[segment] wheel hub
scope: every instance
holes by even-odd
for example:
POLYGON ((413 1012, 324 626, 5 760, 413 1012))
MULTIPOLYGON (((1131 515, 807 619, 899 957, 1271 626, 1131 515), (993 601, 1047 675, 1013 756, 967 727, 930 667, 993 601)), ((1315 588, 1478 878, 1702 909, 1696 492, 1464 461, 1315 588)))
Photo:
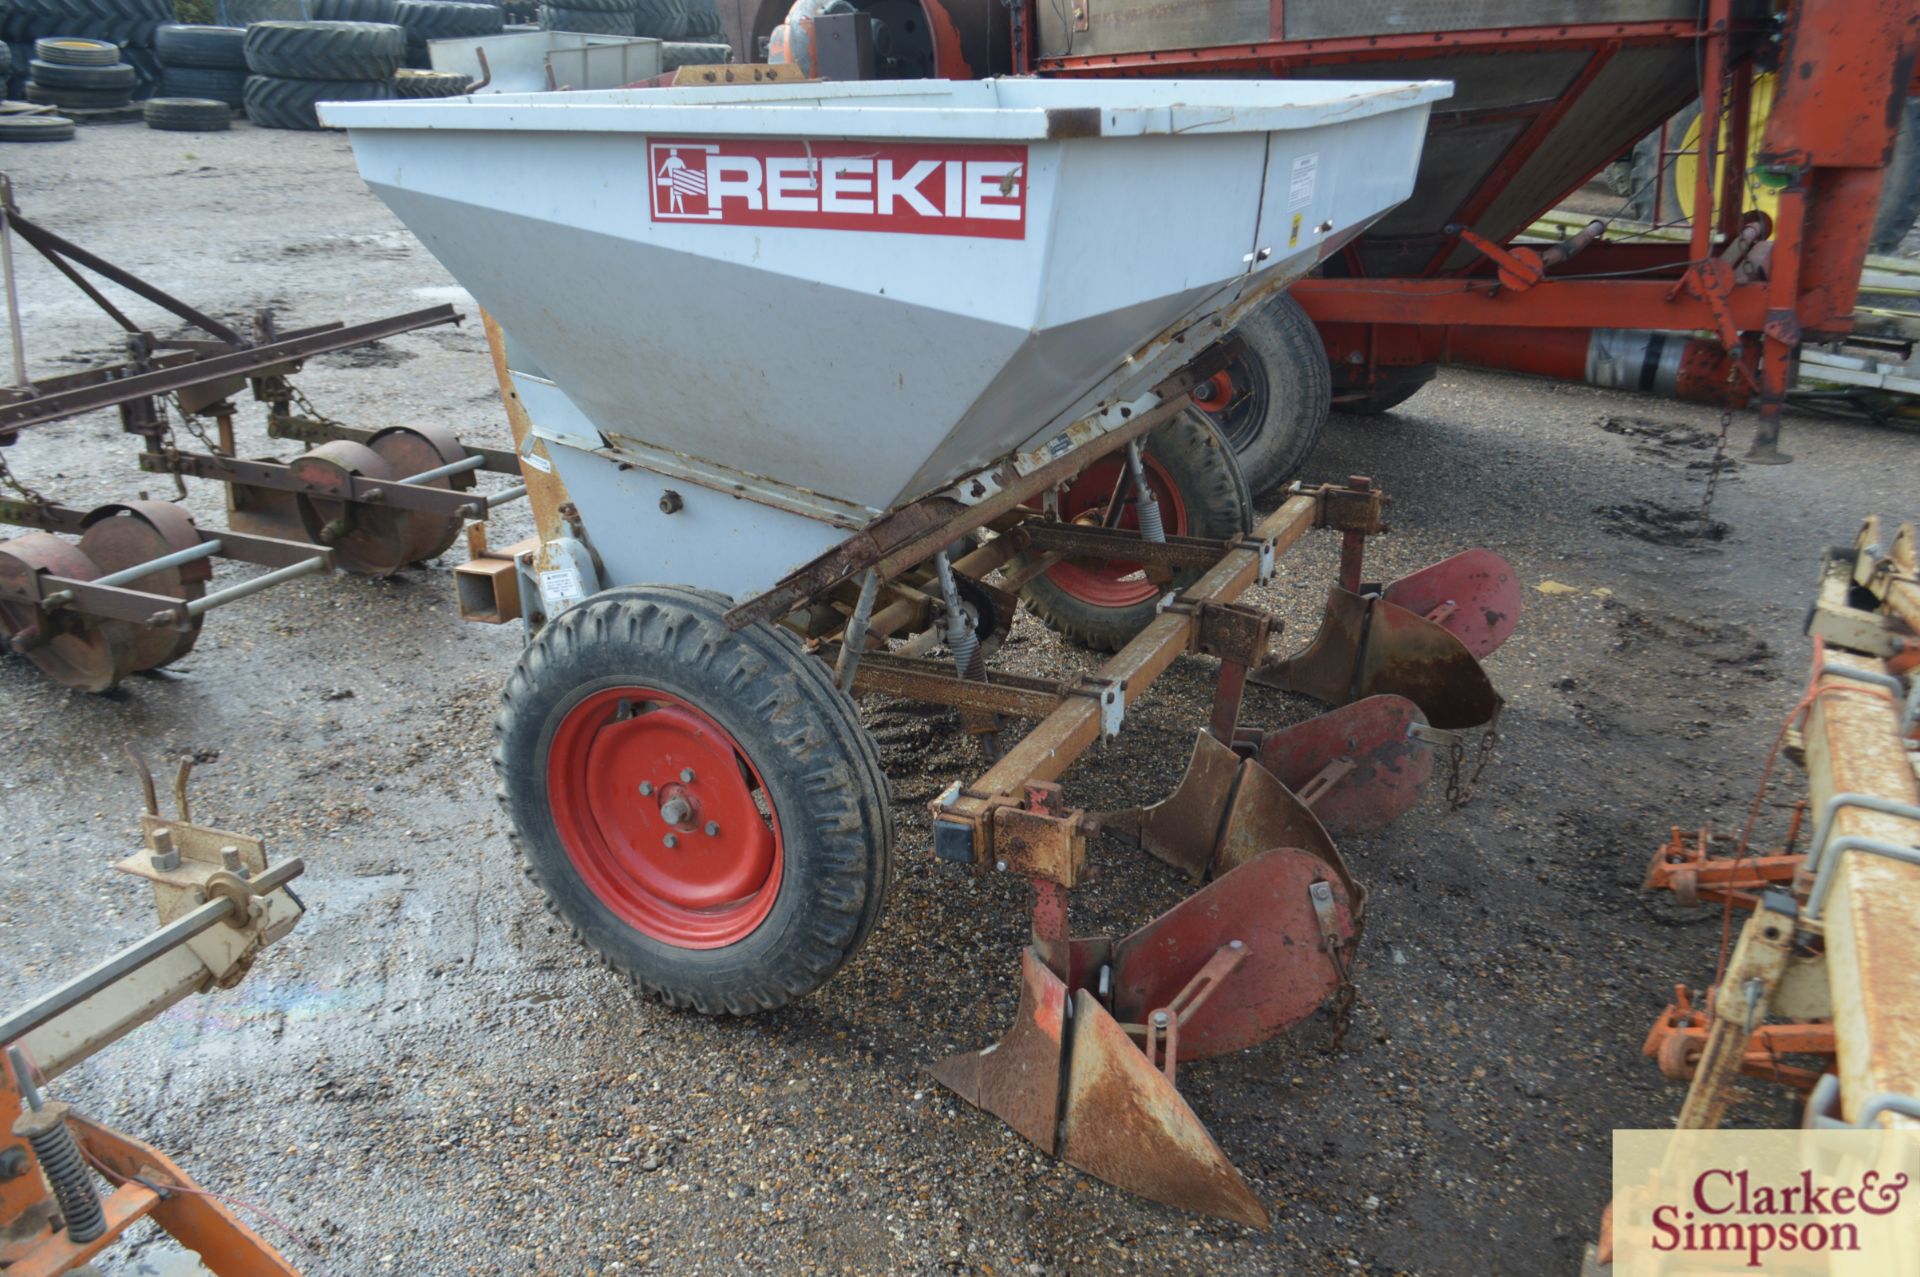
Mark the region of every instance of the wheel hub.
POLYGON ((549 761, 549 796, 555 824, 569 857, 595 895, 626 922, 658 940, 681 947, 706 948, 735 943, 764 921, 778 892, 782 857, 778 829, 757 773, 726 729, 686 701, 637 686, 596 693, 569 711, 557 730, 549 761))

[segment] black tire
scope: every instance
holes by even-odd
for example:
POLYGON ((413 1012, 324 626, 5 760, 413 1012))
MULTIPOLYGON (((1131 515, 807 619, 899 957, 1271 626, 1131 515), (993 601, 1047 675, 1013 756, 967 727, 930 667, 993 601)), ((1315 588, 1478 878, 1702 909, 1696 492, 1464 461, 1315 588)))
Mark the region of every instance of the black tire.
POLYGON ((134 67, 123 62, 108 66, 78 66, 49 63, 36 59, 29 64, 29 82, 52 91, 75 90, 98 93, 131 93, 136 84, 137 74, 134 67))
POLYGON ((724 26, 713 0, 686 0, 686 23, 683 38, 692 41, 724 40, 724 26))
POLYGON ((110 42, 80 37, 46 37, 34 41, 34 58, 44 63, 61 65, 94 67, 115 65, 121 61, 121 48, 110 42))
POLYGON ((1870 252, 1893 254, 1920 216, 1920 98, 1909 98, 1904 104, 1891 155, 1883 175, 1882 191, 1870 237, 1870 252))
POLYGON ((233 111, 227 103, 220 100, 185 98, 155 98, 147 101, 143 110, 145 123, 150 128, 166 131, 193 132, 225 131, 231 127, 233 111))
POLYGON ((159 28, 156 34, 155 49, 163 66, 237 70, 246 70, 245 29, 237 27, 205 26, 170 24, 159 28))
MULTIPOLYGON (((1196 411, 1183 414, 1149 434, 1144 452, 1178 491, 1186 510, 1185 522, 1177 526, 1163 502, 1163 516, 1168 534, 1231 539, 1251 529, 1253 509, 1247 483, 1228 443, 1205 415, 1196 411)), ((1048 626, 1079 645, 1102 651, 1117 651, 1154 618, 1159 597, 1185 588, 1202 574, 1198 568, 1185 570, 1138 601, 1119 606, 1098 604, 1070 591, 1050 575, 1039 576, 1022 588, 1022 598, 1033 613, 1048 626)), ((1016 558, 1008 568, 1015 571, 1022 561, 1016 558)))
POLYGON ((403 99, 443 98, 464 95, 472 84, 470 77, 457 73, 403 68, 397 73, 393 82, 396 96, 403 99))
POLYGON ((1437 368, 1433 363, 1402 367, 1383 367, 1378 370, 1374 384, 1361 392, 1342 395, 1332 403, 1333 410, 1349 416, 1382 416, 1413 396, 1435 376, 1437 368))
POLYGON ((579 12, 592 12, 628 14, 633 11, 635 0, 572 0, 567 7, 579 12))
POLYGON ((406 53, 406 34, 398 25, 355 22, 260 22, 247 28, 244 47, 249 71, 258 76, 334 81, 364 81, 389 80, 399 68, 406 53))
POLYGON ((0 142, 46 142, 70 140, 75 136, 75 123, 70 119, 55 115, 0 115, 0 142))
POLYGON ((423 43, 428 40, 498 34, 504 26, 501 10, 491 5, 456 3, 451 0, 397 0, 395 21, 405 29, 410 41, 423 43))
POLYGON ((131 90, 98 91, 48 87, 29 82, 26 87, 26 99, 34 104, 50 105, 65 111, 110 110, 131 106, 131 90))
POLYGON ((683 40, 691 33, 685 0, 632 0, 632 27, 634 35, 672 41, 683 40))
POLYGON ((157 95, 162 77, 163 68, 152 50, 144 49, 127 49, 122 54, 124 62, 135 70, 135 85, 132 96, 137 101, 145 100, 157 95))
POLYGON ((397 0, 307 0, 307 18, 320 21, 347 21, 397 24, 397 0))
MULTIPOLYGON (((880 917, 890 876, 893 833, 886 780, 851 702, 832 685, 827 669, 784 629, 759 623, 731 633, 722 619, 728 599, 682 586, 636 586, 606 591, 560 614, 525 651, 504 689, 494 727, 497 795, 526 872, 577 938, 643 994, 709 1014, 745 1015, 784 1005, 819 988, 857 951, 880 917), (630 685, 677 698, 720 726, 757 773, 780 838, 780 879, 761 922, 716 947, 694 948, 648 934, 593 890, 562 840, 547 772, 556 741, 566 750, 584 703, 630 685)), ((598 707, 583 708, 591 733, 598 707)))
POLYGON ((209 99, 225 102, 232 108, 243 105, 248 73, 244 70, 183 67, 165 67, 162 72, 160 95, 167 97, 209 99))
POLYGON ((680 42, 663 42, 660 49, 662 71, 676 70, 682 67, 723 64, 729 62, 731 57, 730 46, 723 44, 680 42))
POLYGON ((624 36, 635 34, 632 15, 627 13, 590 12, 554 6, 541 6, 538 14, 542 29, 580 33, 624 36))
POLYGON ((247 77, 244 92, 244 104, 249 120, 259 127, 298 130, 316 130, 322 127, 317 117, 316 104, 322 101, 364 101, 389 99, 393 95, 390 81, 340 81, 256 76, 247 77))
POLYGON ((1235 330, 1247 349, 1228 365, 1220 382, 1205 389, 1218 392, 1218 405, 1202 407, 1234 449, 1252 492, 1265 495, 1296 475, 1325 430, 1331 395, 1331 378, 1326 352, 1316 327, 1296 300, 1283 292, 1246 316, 1235 330))
POLYGON ((157 25, 175 20, 171 0, 7 0, 0 14, 0 27, 9 41, 30 41, 45 37, 79 37, 111 42, 121 47, 151 47, 157 25))

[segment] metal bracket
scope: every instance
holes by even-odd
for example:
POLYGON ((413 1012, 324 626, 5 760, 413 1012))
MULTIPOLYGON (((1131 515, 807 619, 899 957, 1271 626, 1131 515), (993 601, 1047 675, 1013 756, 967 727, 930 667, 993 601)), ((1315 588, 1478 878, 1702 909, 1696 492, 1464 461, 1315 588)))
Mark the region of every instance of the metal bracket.
POLYGON ((1087 697, 1097 701, 1100 713, 1100 736, 1103 741, 1117 737, 1124 721, 1126 706, 1125 685, 1122 680, 1094 675, 1085 675, 1069 690, 1070 694, 1087 697))
POLYGON ((1350 476, 1347 485, 1325 484, 1310 487, 1297 481, 1289 490, 1291 495, 1303 495, 1316 499, 1315 527, 1367 535, 1377 535, 1390 530, 1384 519, 1384 508, 1392 499, 1371 486, 1371 480, 1365 476, 1350 476))
POLYGON ((1809 1096, 1802 1129, 1848 1130, 1876 1128, 1881 1114, 1892 1114, 1920 1121, 1920 1097, 1895 1093, 1879 1093, 1869 1097, 1861 1107, 1858 1122, 1848 1122, 1840 1115, 1841 1085, 1838 1075, 1828 1073, 1817 1082, 1809 1096))

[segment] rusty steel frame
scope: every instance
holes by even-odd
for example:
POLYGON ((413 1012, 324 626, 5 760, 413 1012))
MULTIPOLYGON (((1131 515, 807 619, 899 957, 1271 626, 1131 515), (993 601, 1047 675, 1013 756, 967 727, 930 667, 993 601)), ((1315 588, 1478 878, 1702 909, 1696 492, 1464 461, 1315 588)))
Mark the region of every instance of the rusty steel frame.
POLYGON ((264 344, 233 349, 230 353, 208 356, 199 350, 160 356, 147 371, 130 362, 39 381, 0 394, 0 401, 11 395, 11 402, 0 402, 0 439, 21 429, 104 408, 177 392, 207 383, 262 375, 312 356, 337 351, 430 326, 461 322, 458 312, 449 304, 359 324, 319 328, 264 344))
MULTIPOLYGON (((1920 936, 1912 922, 1920 913, 1920 865, 1874 854, 1868 849, 1831 851, 1848 842, 1920 847, 1920 820, 1846 803, 1823 822, 1828 863, 1819 869, 1833 878, 1815 923, 1825 938, 1843 1116, 1853 1121, 1871 1098, 1885 1094, 1920 1096, 1920 936)), ((1802 733, 1812 809, 1824 812, 1838 795, 1865 793, 1913 808, 1920 805, 1920 784, 1906 748, 1901 702, 1878 686, 1849 676, 1849 671, 1886 675, 1883 661, 1816 650, 1814 693, 1802 733)))
MULTIPOLYGON (((1296 485, 1292 495, 1256 526, 1248 540, 1220 555, 1212 567, 1178 596, 1184 607, 1164 609, 1092 676, 1102 688, 1117 689, 1129 704, 1137 700, 1178 657, 1193 649, 1207 605, 1231 604, 1259 578, 1262 566, 1299 541, 1311 528, 1332 526, 1355 530, 1351 500, 1356 490, 1328 486, 1308 491, 1296 485)), ((1104 705, 1092 696, 1068 697, 971 785, 956 786, 929 804, 938 830, 966 831, 973 863, 997 866, 1007 862, 997 843, 1007 810, 1026 807, 1031 786, 1057 780, 1085 750, 1102 737, 1104 705)), ((1050 817, 1067 845, 1082 844, 1092 825, 1081 811, 1050 817)), ((1373 532, 1384 527, 1376 520, 1384 498, 1376 491, 1361 493, 1375 517, 1373 532)), ((1065 888, 1076 884, 1077 872, 1035 875, 1065 888)), ((1072 864, 1076 858, 1062 855, 1061 863, 1072 864)))
MULTIPOLYGON (((1820 635, 1836 628, 1818 608, 1807 623, 1814 640, 1810 682, 1790 753, 1807 771, 1808 797, 1795 810, 1786 846, 1792 847, 1808 811, 1815 825, 1805 856, 1713 857, 1707 830, 1691 846, 1679 829, 1656 856, 1647 883, 1749 909, 1705 1014, 1694 1010, 1684 991, 1657 1023, 1645 1046, 1669 1076, 1692 1076, 1677 1125, 1684 1130, 1718 1126, 1742 1075, 1772 1077, 1803 1089, 1820 1077, 1776 1064, 1772 1054, 1803 1053, 1833 1055, 1829 1100, 1838 1102, 1838 1119, 1816 1112, 1808 1120, 1920 1127, 1920 945, 1912 923, 1920 911, 1920 768, 1916 763, 1918 692, 1901 678, 1915 670, 1864 652, 1837 651, 1820 635)), ((1913 533, 1868 519, 1856 541, 1852 574, 1882 613, 1894 613, 1908 596, 1913 533)), ((1822 581, 1822 596, 1846 567, 1830 553, 1822 581)), ((1880 632, 1854 627, 1840 632, 1863 634, 1868 647, 1881 644, 1880 632)))

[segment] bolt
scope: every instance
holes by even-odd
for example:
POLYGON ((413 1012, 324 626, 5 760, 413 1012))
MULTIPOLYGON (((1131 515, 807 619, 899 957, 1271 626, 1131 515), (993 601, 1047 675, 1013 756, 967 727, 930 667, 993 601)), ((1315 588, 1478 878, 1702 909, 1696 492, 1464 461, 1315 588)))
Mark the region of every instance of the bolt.
POLYGON ((999 872, 1006 872, 1008 868, 1008 863, 1004 860, 998 860, 996 863, 996 870, 999 872))
POLYGON ((675 835, 671 834, 666 834, 663 841, 665 847, 671 849, 677 847, 677 839, 675 835))
POLYGON ((654 789, 653 784, 644 781, 639 784, 638 789, 639 794, 644 797, 653 795, 654 789))
POLYGON ((1240 950, 1244 948, 1244 943, 1239 940, 1233 940, 1229 942, 1229 948, 1236 951, 1240 950))
POLYGON ((679 493, 673 490, 667 490, 662 493, 658 503, 660 511, 664 514, 671 515, 680 511, 683 507, 684 503, 679 493))
POLYGON ((0 1151, 0 1181, 11 1180, 25 1173, 28 1168, 28 1161, 25 1148, 16 1145, 0 1151))
POLYGON ((663 819, 669 824, 678 825, 686 821, 691 813, 691 805, 683 798, 677 796, 667 800, 661 805, 660 812, 663 819))
POLYGON ((680 779, 683 784, 689 784, 693 783, 695 779, 695 775, 692 769, 688 768, 680 771, 680 779))
POLYGON ((717 836, 720 831, 720 827, 716 821, 708 821, 704 828, 704 832, 709 836, 717 836))
POLYGON ((166 872, 178 869, 181 863, 180 854, 173 844, 170 832, 164 829, 160 829, 153 832, 150 842, 153 849, 150 856, 150 865, 155 871, 166 872))
POLYGON ((240 851, 236 846, 223 846, 220 850, 222 868, 229 872, 238 873, 243 867, 240 851))
POLYGON ((1161 1027, 1165 1027, 1169 1021, 1168 1013, 1164 1011, 1158 1011, 1153 1014, 1152 1019, 1155 1026, 1161 1027))

